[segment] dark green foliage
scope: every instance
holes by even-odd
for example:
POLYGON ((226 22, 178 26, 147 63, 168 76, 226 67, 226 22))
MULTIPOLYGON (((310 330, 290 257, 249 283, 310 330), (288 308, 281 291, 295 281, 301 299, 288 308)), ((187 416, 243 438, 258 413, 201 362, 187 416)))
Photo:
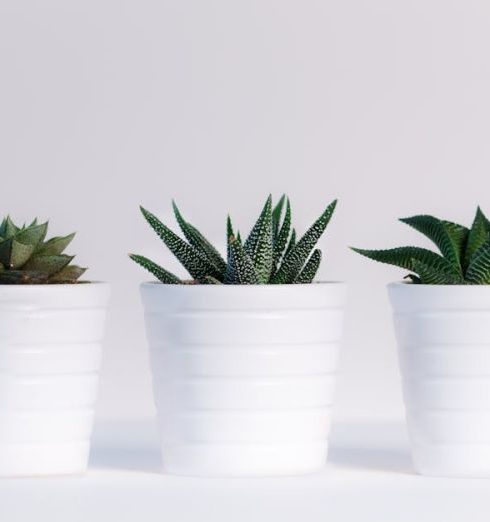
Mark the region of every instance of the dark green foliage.
POLYGON ((325 211, 297 243, 295 230, 291 228, 291 206, 288 198, 284 194, 274 207, 270 195, 267 200, 247 239, 243 243, 239 232, 234 230, 230 216, 228 216, 226 229, 227 245, 227 261, 224 260, 212 244, 195 227, 185 220, 174 201, 173 206, 176 219, 186 240, 179 237, 150 212, 141 207, 141 211, 149 224, 186 269, 192 277, 192 281, 184 281, 161 267, 146 257, 130 254, 131 258, 150 272, 162 282, 168 284, 278 284, 311 283, 317 273, 321 260, 321 253, 315 246, 325 229, 335 209, 336 201, 329 205, 325 211))
POLYGON ((8 215, 0 224, 0 284, 24 284, 75 283, 82 275, 86 269, 71 264, 73 257, 62 253, 73 239, 75 234, 71 234, 64 237, 55 237, 45 241, 48 227, 48 223, 38 224, 36 219, 29 225, 20 227, 15 225, 8 215))
POLYGON ((422 215, 405 218, 400 220, 422 233, 432 241, 439 250, 440 254, 426 249, 415 247, 402 247, 385 250, 368 250, 352 248, 353 250, 373 260, 402 267, 412 272, 407 276, 413 283, 454 285, 455 284, 490 284, 490 222, 478 206, 473 223, 470 229, 458 224, 436 218, 432 216, 422 215))

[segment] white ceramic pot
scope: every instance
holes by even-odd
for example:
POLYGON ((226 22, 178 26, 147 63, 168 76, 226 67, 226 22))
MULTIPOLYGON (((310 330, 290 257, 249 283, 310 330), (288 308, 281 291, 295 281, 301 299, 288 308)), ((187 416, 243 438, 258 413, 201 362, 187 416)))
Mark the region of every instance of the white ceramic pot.
POLYGON ((63 285, 0 285, 0 476, 33 476, 57 474, 82 473, 87 466, 101 354, 101 342, 109 291, 108 285, 101 283, 63 285))
POLYGON ((396 283, 389 285, 389 294, 393 307, 407 419, 412 448, 414 466, 417 472, 427 475, 444 476, 490 477, 490 286, 447 286, 396 283))
POLYGON ((151 359, 155 400, 158 413, 164 469, 169 473, 206 476, 252 476, 308 473, 322 468, 325 464, 342 326, 345 286, 340 283, 324 283, 305 285, 165 285, 158 283, 144 283, 142 289, 151 359))

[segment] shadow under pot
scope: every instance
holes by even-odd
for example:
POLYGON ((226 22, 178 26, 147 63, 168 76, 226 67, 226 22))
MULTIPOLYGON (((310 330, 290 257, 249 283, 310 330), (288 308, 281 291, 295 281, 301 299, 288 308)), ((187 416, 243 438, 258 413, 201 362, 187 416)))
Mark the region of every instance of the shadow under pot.
POLYGON ((154 393, 159 423, 164 471, 174 474, 208 476, 251 476, 301 474, 318 470, 325 466, 342 326, 345 286, 340 283, 322 283, 290 285, 169 285, 158 283, 146 283, 141 286, 150 349, 154 393))
POLYGON ((101 355, 101 343, 109 294, 109 285, 102 283, 80 283, 78 284, 0 285, 0 476, 34 476, 84 473, 87 467, 101 355))
POLYGON ((490 477, 490 286, 478 285, 428 285, 396 283, 389 285, 389 295, 393 307, 405 406, 414 466, 418 474, 453 477, 490 477))

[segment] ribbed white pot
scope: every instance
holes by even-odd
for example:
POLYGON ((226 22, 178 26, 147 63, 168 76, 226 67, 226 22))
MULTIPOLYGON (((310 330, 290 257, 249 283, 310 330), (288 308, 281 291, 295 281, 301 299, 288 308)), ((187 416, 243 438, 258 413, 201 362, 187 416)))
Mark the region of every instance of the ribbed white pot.
POLYGON ((427 475, 443 476, 490 477, 490 286, 447 286, 396 283, 389 285, 389 294, 393 307, 409 433, 411 440, 414 466, 417 472, 427 475))
POLYGON ((87 466, 101 354, 101 345, 109 287, 101 282, 65 285, 0 285, 0 476, 36 476, 58 474, 82 473, 87 466))
POLYGON ((340 283, 324 283, 305 285, 165 285, 157 283, 144 283, 142 292, 151 357, 154 392, 160 426, 162 455, 165 471, 176 474, 210 476, 252 476, 308 473, 322 468, 325 463, 341 335, 345 286, 340 283))

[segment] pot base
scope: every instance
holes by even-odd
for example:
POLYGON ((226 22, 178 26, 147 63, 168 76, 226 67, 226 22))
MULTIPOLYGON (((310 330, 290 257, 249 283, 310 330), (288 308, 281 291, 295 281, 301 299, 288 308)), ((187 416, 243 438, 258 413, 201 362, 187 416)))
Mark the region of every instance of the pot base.
POLYGON ((83 474, 87 467, 89 452, 89 440, 76 442, 48 444, 34 444, 30 443, 20 444, 0 444, 0 477, 29 477, 55 475, 83 474))
POLYGON ((209 477, 245 477, 293 475, 314 473, 323 469, 326 463, 328 447, 326 441, 303 444, 211 444, 194 444, 164 445, 162 451, 164 466, 164 472, 179 475, 209 477))
POLYGON ((453 445, 454 444, 441 445, 416 445, 412 448, 414 468, 418 474, 437 477, 470 478, 490 478, 490 445, 484 444, 467 445, 463 444, 453 445))

